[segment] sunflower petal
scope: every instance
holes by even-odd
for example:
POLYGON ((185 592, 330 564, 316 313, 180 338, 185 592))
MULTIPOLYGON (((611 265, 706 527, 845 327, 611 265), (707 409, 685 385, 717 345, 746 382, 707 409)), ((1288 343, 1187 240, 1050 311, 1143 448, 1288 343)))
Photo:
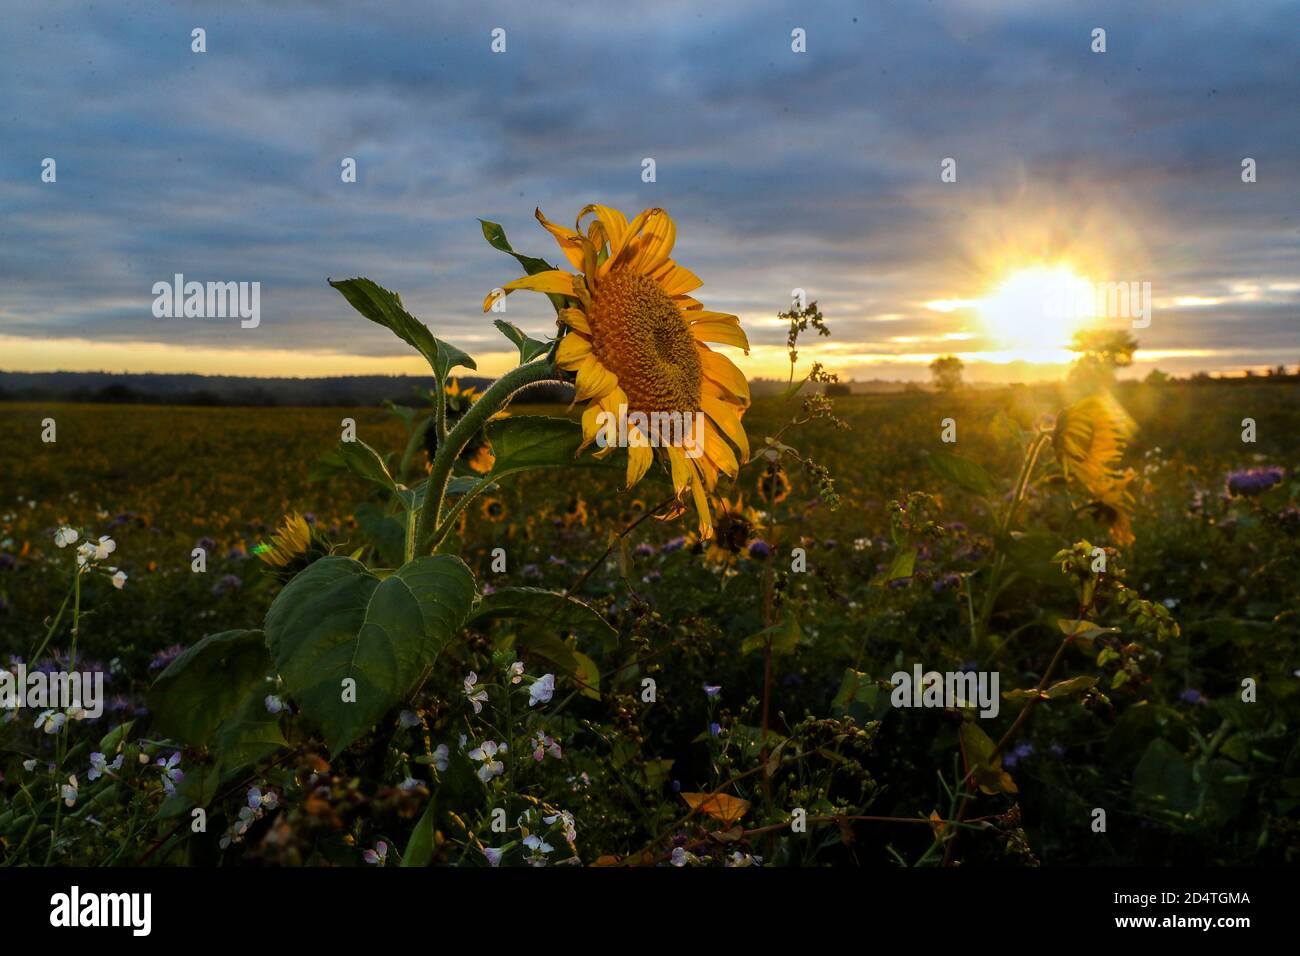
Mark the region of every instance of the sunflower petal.
POLYGON ((713 321, 692 321, 689 327, 697 340, 703 342, 710 342, 735 346, 748 352, 750 347, 746 334, 737 322, 713 321))
POLYGON ((618 386, 617 376, 600 363, 593 353, 586 356, 577 371, 575 402, 584 401, 588 399, 605 397, 618 386))
POLYGON ((746 378, 739 368, 727 357, 710 349, 700 342, 699 347, 705 375, 746 406, 750 403, 750 391, 746 378))
POLYGON ((670 216, 662 209, 656 208, 647 211, 644 228, 640 235, 629 244, 630 254, 628 265, 643 274, 652 274, 668 261, 675 242, 676 227, 670 216))
POLYGON ((683 295, 702 286, 704 282, 689 270, 677 264, 670 259, 665 262, 651 274, 651 278, 655 279, 669 296, 683 295))
POLYGON ((750 457, 750 449, 746 433, 740 418, 739 408, 732 404, 706 394, 701 397, 701 406, 712 421, 740 451, 740 460, 748 461, 750 457))
POLYGON ((687 459, 681 447, 669 446, 665 449, 669 459, 672 483, 676 495, 681 496, 688 484, 691 472, 687 464, 687 459))
POLYGON ((736 476, 739 466, 735 454, 719 432, 711 428, 706 428, 704 434, 704 454, 721 471, 732 477, 736 476))
POLYGON ((595 221, 599 226, 610 246, 609 258, 613 259, 622 248, 628 236, 628 223, 626 217, 618 210, 614 208, 597 204, 589 204, 583 208, 579 214, 576 224, 580 230, 582 219, 590 212, 595 212, 595 221))
POLYGON ((702 538, 710 537, 713 531, 711 510, 704 476, 697 470, 694 463, 687 459, 687 466, 693 472, 690 484, 693 498, 698 517, 700 534, 702 538))
POLYGON ((627 489, 638 483, 650 466, 653 460, 654 454, 649 444, 637 430, 629 428, 628 443, 627 489))
POLYGON ((535 216, 542 226, 554 236, 562 251, 573 267, 580 271, 585 271, 586 256, 584 247, 590 243, 579 233, 568 230, 563 227, 549 221, 538 207, 535 211, 535 216))
MULTIPOLYGON (((549 270, 522 277, 511 282, 502 287, 504 295, 520 289, 571 296, 575 296, 574 279, 577 278, 573 274, 559 270, 549 270)), ((485 298, 483 312, 489 311, 496 300, 495 290, 485 298)))
POLYGON ((571 328, 588 335, 593 333, 587 316, 581 309, 567 308, 560 312, 559 317, 560 321, 571 328))
POLYGON ((556 361, 563 368, 571 370, 578 368, 588 356, 592 354, 591 342, 584 336, 576 333, 569 333, 561 341, 556 354, 556 361))

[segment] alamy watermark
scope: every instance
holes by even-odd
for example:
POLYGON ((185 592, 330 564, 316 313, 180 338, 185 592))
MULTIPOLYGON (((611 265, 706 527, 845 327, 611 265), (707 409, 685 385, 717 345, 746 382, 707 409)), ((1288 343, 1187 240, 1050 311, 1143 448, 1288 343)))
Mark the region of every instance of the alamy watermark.
POLYGON ((978 706, 980 718, 997 717, 1000 707, 999 683, 1000 676, 998 671, 924 672, 918 662, 911 672, 899 671, 890 676, 894 688, 891 694, 891 704, 897 708, 924 707, 947 708, 978 706))
POLYGON ((1134 281, 1096 282, 1061 281, 1052 283, 1046 291, 1044 302, 1044 316, 1056 320, 1078 320, 1090 318, 1126 319, 1131 321, 1133 329, 1143 329, 1150 326, 1152 314, 1152 302, 1151 283, 1134 281))
POLYGON ((153 284, 152 292, 155 297, 152 310, 156 318, 241 318, 241 328, 257 328, 260 323, 260 281, 202 282, 185 280, 183 274, 176 273, 172 283, 160 281, 153 284))
POLYGON ((0 668, 0 711, 29 707, 44 710, 60 710, 75 709, 83 711, 86 717, 97 718, 104 713, 104 672, 54 671, 27 671, 26 664, 18 663, 15 671, 0 668))
POLYGON ((599 447, 680 447, 688 458, 697 458, 704 454, 705 432, 705 415, 703 411, 687 412, 673 411, 629 412, 626 405, 620 405, 615 413, 604 409, 599 412, 596 419, 598 430, 595 441, 599 447))

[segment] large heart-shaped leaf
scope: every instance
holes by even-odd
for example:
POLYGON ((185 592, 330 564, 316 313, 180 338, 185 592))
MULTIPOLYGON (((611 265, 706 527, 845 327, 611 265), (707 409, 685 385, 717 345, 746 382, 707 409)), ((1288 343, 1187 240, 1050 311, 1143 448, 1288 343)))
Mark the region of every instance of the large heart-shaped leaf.
POLYGON ((329 280, 329 284, 340 292, 364 317, 391 330, 400 338, 415 348, 426 358, 441 385, 452 368, 460 366, 476 370, 475 361, 463 351, 436 338, 425 325, 405 310, 398 295, 365 278, 354 278, 339 281, 329 280))
POLYGON ((439 555, 416 558, 382 580, 357 561, 337 555, 320 559, 296 576, 275 600, 266 617, 266 631, 275 665, 289 692, 307 717, 319 723, 333 752, 341 750, 374 727, 381 717, 410 693, 415 683, 463 624, 475 595, 474 576, 458 557, 439 555), (353 696, 345 692, 345 681, 354 681, 353 696))
POLYGON ((222 722, 233 715, 250 693, 260 689, 271 666, 263 633, 259 630, 231 630, 206 636, 175 659, 156 680, 148 695, 148 705, 154 724, 164 735, 193 746, 205 745, 222 722))

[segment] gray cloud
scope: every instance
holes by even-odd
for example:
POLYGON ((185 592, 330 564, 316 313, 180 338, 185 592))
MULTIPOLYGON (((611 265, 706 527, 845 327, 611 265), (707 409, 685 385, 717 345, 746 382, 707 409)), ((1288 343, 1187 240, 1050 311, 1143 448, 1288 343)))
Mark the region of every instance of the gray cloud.
MULTIPOLYGON (((243 348, 315 348, 369 355, 403 355, 400 344, 355 319, 324 278, 364 274, 401 291, 406 302, 452 340, 488 341, 481 297, 517 269, 481 241, 476 217, 501 221, 518 247, 557 260, 553 245, 530 218, 535 204, 561 222, 594 199, 632 210, 662 204, 679 220, 679 258, 704 277, 709 305, 750 314, 774 314, 798 285, 818 299, 841 339, 875 352, 893 336, 934 336, 953 321, 922 306, 929 299, 970 295, 988 280, 988 248, 996 242, 1049 256, 1083 243, 1113 247, 1106 277, 1152 281, 1157 296, 1225 297, 1221 304, 1174 312, 1142 334, 1144 347, 1222 350, 1224 367, 1295 351, 1300 291, 1280 289, 1261 302, 1226 295, 1234 283, 1295 284, 1300 238, 1296 198, 1300 45, 1288 3, 910 3, 604 4, 474 4, 455 10, 407 0, 361 7, 352 3, 117 3, 95 9, 55 2, 8 12, 6 66, 0 77, 0 247, 0 334, 243 348), (254 335, 211 323, 160 323, 150 315, 151 286, 178 271, 193 279, 261 280, 264 322, 254 335), (344 186, 337 175, 343 155, 359 160, 360 182, 344 186), (958 157, 959 183, 939 184, 938 161, 958 157), (788 40, 793 26, 808 30, 809 53, 793 56, 788 40), (42 157, 59 160, 58 185, 38 182, 42 157), (507 28, 509 53, 489 54, 489 30, 507 28), (1259 161, 1259 183, 1239 182, 1241 156, 1259 161), (1088 52, 1092 27, 1108 29, 1108 53, 1088 52), (191 27, 207 29, 209 53, 189 52, 191 27), (640 183, 640 160, 655 157, 660 181, 640 183)), ((512 319, 538 332, 550 325, 545 304, 512 296, 512 319)), ((779 328, 755 326, 755 343, 780 343, 779 328)))

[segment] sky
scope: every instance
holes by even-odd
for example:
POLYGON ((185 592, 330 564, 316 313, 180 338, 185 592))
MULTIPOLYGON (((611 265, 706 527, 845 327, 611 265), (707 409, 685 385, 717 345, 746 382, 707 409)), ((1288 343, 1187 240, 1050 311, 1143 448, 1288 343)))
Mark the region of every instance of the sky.
MULTIPOLYGON (((514 351, 480 310, 486 293, 521 274, 516 263, 484 242, 477 219, 498 221, 520 252, 564 261, 532 211, 568 225, 586 203, 667 210, 677 224, 676 260, 701 277, 705 308, 739 314, 754 349, 733 356, 750 377, 786 375, 784 310, 796 288, 817 302, 834 334, 801 351, 846 378, 924 380, 935 355, 957 353, 972 381, 1028 381, 1062 374, 1071 324, 1043 305, 1046 290, 1092 291, 1114 282, 1151 296, 1133 374, 1220 372, 1300 363, 1300 10, 1294 0, 1102 2, 895 0, 884 2, 433 3, 410 0, 376 2, 50 3, 6 5, 0 43, 0 371, 99 370, 295 376, 423 372, 422 362, 403 343, 355 314, 325 280, 362 274, 391 289, 439 336, 474 354, 488 375, 508 369, 514 351), (155 317, 153 285, 181 273, 187 281, 259 282, 260 320, 155 317), (343 158, 356 160, 356 182, 342 182, 343 158), (205 30, 206 52, 193 52, 193 29, 205 30), (505 52, 492 52, 493 30, 504 30, 505 52), (55 182, 42 181, 44 159, 54 159, 55 182), (1243 182, 1244 159, 1254 159, 1255 182, 1243 182), (644 159, 654 159, 654 182, 643 181, 644 159), (955 181, 944 181, 944 160, 955 160, 955 181)), ((511 295, 505 317, 537 336, 554 330, 554 315, 543 296, 511 295)), ((1127 329, 1134 318, 1112 304, 1094 316, 1074 309, 1076 324, 1127 329)))

